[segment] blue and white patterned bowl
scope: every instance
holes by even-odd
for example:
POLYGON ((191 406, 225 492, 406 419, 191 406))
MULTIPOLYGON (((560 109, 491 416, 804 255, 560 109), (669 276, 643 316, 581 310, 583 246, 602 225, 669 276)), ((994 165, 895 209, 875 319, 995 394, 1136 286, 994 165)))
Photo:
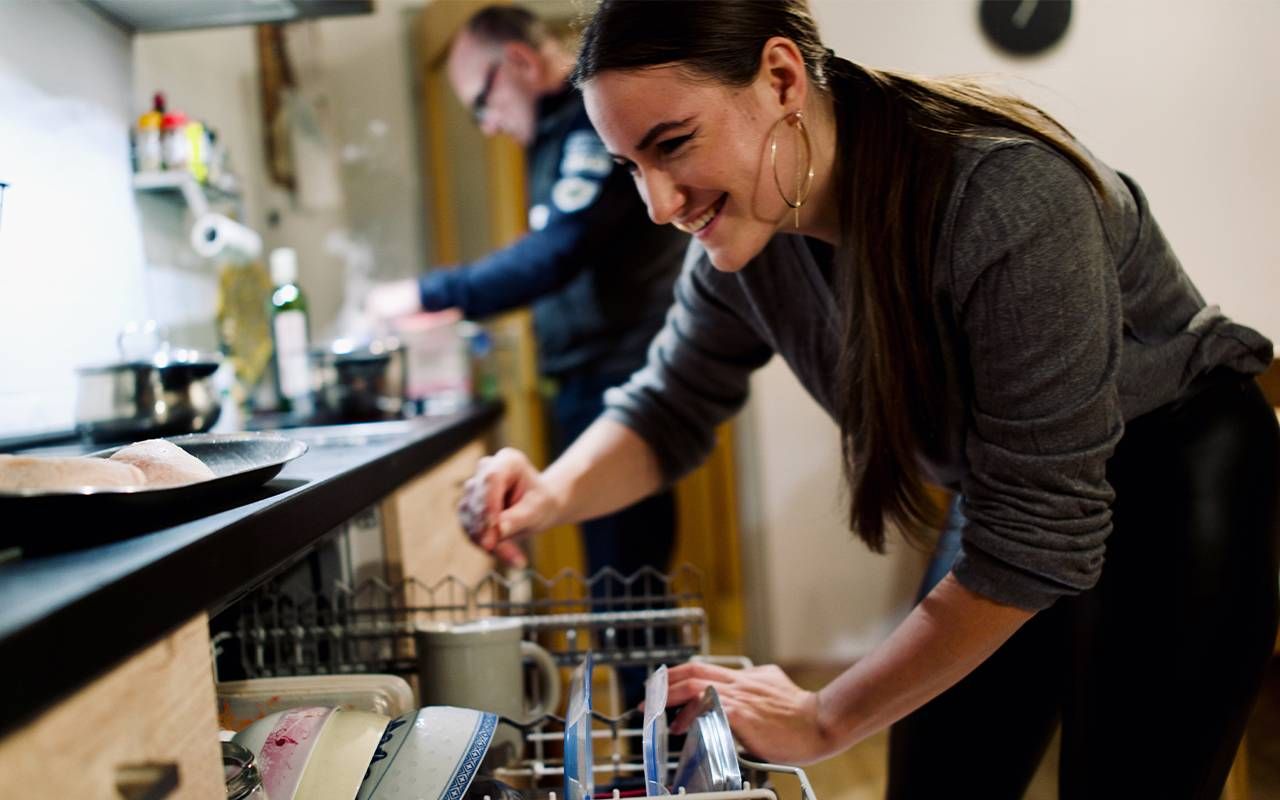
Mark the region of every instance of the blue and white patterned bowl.
POLYGON ((393 719, 387 726, 355 800, 462 800, 488 750, 497 725, 497 715, 488 712, 445 706, 429 706, 393 719))

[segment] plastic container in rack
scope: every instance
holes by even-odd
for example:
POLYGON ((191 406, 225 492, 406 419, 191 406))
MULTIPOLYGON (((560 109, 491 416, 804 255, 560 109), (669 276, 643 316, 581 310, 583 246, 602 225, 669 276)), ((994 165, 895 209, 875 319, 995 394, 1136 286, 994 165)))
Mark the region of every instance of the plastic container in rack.
POLYGON ((394 718, 415 709, 413 692, 407 681, 397 675, 377 674, 353 674, 282 677, 220 682, 215 684, 220 728, 239 732, 266 715, 297 706, 335 706, 345 710, 366 711, 394 718))
POLYGON ((564 733, 564 788, 566 800, 590 800, 594 793, 594 763, 592 747, 592 690, 593 656, 589 651, 583 662, 574 671, 571 683, 564 733))
POLYGON ((732 733, 714 686, 708 686, 697 702, 697 715, 688 731, 673 781, 675 788, 690 793, 734 791, 741 790, 743 782, 732 733))

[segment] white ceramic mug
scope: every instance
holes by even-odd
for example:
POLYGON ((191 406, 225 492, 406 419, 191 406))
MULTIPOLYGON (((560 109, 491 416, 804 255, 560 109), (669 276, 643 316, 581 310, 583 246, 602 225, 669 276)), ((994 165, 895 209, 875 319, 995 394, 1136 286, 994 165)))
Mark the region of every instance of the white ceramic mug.
MULTIPOLYGON (((560 699, 560 672, 551 655, 538 644, 522 639, 523 627, 518 620, 496 617, 458 625, 419 626, 415 633, 417 652, 420 700, 423 706, 444 705, 488 711, 518 722, 534 720, 557 709, 560 699), (538 693, 531 698, 525 691, 524 666, 527 660, 536 668, 538 693)), ((518 753, 521 749, 518 732, 508 726, 500 726, 496 740, 508 743, 518 753)))

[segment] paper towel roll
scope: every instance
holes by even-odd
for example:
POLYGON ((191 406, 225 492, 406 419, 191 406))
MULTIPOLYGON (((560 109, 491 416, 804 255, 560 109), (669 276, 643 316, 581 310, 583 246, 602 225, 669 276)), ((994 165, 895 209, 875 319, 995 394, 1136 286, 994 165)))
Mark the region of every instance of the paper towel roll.
POLYGON ((262 254, 262 241, 260 236, 250 228, 223 215, 208 213, 198 218, 191 232, 191 246, 201 257, 210 258, 225 254, 254 260, 262 254))

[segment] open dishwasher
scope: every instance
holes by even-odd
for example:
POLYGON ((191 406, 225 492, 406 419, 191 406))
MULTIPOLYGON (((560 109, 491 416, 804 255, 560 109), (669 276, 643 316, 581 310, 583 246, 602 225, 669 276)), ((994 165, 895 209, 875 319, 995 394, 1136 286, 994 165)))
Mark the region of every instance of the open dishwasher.
MULTIPOLYGON (((629 576, 607 569, 590 576, 567 570, 548 577, 526 570, 505 574, 493 572, 474 582, 448 577, 430 586, 412 579, 394 584, 373 577, 355 585, 339 579, 329 581, 325 590, 300 589, 272 581, 239 602, 236 624, 213 637, 215 671, 250 679, 308 675, 395 674, 415 683, 420 669, 414 633, 428 626, 461 625, 495 617, 519 621, 525 639, 539 643, 566 675, 591 652, 596 669, 592 679, 605 688, 606 704, 591 711, 591 764, 597 788, 594 798, 644 796, 640 709, 622 707, 618 682, 618 669, 651 673, 659 667, 698 659, 732 667, 751 666, 745 657, 710 656, 706 614, 702 606, 702 577, 687 565, 667 575, 647 568, 629 576)), ((516 731, 517 752, 488 766, 493 777, 519 789, 529 800, 556 800, 564 786, 564 716, 550 712, 523 722, 501 717, 500 726, 516 731)), ((743 780, 742 790, 683 794, 691 800, 817 800, 803 769, 759 762, 737 753, 743 780)))

